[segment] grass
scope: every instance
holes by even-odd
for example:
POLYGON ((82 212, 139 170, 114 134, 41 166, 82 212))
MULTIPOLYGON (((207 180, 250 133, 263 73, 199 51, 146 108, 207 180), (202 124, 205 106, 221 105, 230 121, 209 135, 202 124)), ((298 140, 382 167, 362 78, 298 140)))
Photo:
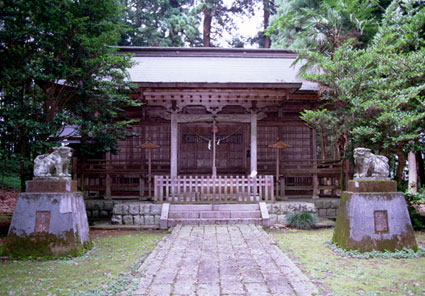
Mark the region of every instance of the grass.
POLYGON ((0 295, 113 295, 127 288, 129 281, 136 271, 142 260, 152 251, 159 239, 163 237, 164 233, 158 232, 134 232, 134 234, 119 235, 112 237, 102 237, 93 239, 94 247, 83 256, 65 260, 35 261, 7 261, 0 263, 0 295))
MULTIPOLYGON (((291 229, 271 233, 279 243, 280 247, 320 289, 320 295, 425 295, 425 257, 410 259, 355 259, 334 255, 325 243, 331 240, 333 229, 319 230, 299 230, 291 229)), ((425 233, 416 232, 416 239, 423 247, 425 243, 425 233)))

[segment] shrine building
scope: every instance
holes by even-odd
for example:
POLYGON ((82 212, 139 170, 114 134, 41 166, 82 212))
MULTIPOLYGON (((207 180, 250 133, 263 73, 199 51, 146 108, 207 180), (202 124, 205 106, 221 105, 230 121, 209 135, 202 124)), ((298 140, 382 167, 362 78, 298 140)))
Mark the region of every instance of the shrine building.
POLYGON ((121 148, 117 154, 106 153, 94 159, 79 159, 73 173, 79 179, 80 188, 90 197, 149 199, 158 202, 245 202, 334 196, 339 188, 340 162, 319 162, 316 131, 305 124, 300 118, 300 112, 306 109, 313 109, 319 106, 318 86, 297 76, 301 64, 294 64, 297 54, 288 50, 266 49, 171 48, 137 47, 120 47, 120 53, 132 53, 135 64, 129 71, 130 79, 137 87, 131 98, 140 102, 142 106, 126 109, 127 118, 139 120, 131 129, 138 135, 119 142, 121 148))

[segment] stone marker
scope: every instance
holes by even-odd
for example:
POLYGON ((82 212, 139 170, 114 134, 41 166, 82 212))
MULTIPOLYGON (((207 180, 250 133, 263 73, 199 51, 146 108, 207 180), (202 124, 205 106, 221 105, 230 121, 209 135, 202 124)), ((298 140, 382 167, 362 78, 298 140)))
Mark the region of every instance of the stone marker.
POLYGON ((347 191, 344 191, 341 197, 332 242, 336 244, 340 247, 347 250, 357 250, 364 252, 375 250, 384 251, 393 251, 407 248, 417 251, 418 247, 415 239, 406 203, 403 195, 396 190, 397 186, 396 182, 388 179, 388 159, 382 156, 370 156, 370 150, 366 152, 366 158, 363 149, 360 157, 356 157, 356 150, 366 148, 355 148, 355 161, 358 172, 355 176, 355 180, 350 180, 347 187, 347 191))
POLYGON ((9 230, 5 253, 14 257, 27 256, 52 256, 75 255, 83 248, 89 244, 89 231, 86 213, 82 193, 76 191, 76 181, 72 181, 69 174, 67 165, 72 154, 71 147, 60 147, 51 154, 36 158, 37 162, 34 169, 34 179, 26 183, 26 192, 19 195, 9 230), (57 174, 52 173, 56 170, 57 174))

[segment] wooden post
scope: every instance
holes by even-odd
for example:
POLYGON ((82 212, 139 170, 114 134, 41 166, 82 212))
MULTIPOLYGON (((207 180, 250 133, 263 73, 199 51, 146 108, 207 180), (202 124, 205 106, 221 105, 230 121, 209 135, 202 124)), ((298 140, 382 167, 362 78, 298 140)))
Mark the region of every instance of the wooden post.
POLYGON ((143 198, 142 198, 144 195, 145 187, 143 174, 140 174, 139 177, 139 200, 143 200, 143 198))
POLYGON ((319 190, 319 182, 317 172, 317 139, 316 130, 314 129, 312 129, 312 145, 313 173, 313 181, 312 179, 313 185, 313 198, 319 198, 320 191, 319 190))
POLYGON ((173 179, 177 177, 177 169, 178 139, 178 127, 177 114, 178 113, 174 112, 171 115, 171 144, 170 165, 170 175, 173 179))
POLYGON ((278 197, 279 195, 279 170, 280 162, 279 155, 280 157, 279 149, 276 149, 276 187, 275 185, 276 192, 275 196, 278 197))
POLYGON ((250 162, 251 160, 250 166, 251 172, 256 171, 257 171, 257 114, 253 112, 251 115, 251 132, 250 157, 250 162))
POLYGON ((152 196, 151 191, 152 185, 151 187, 152 180, 151 169, 151 165, 152 153, 151 149, 148 149, 148 190, 149 198, 153 197, 152 196))
POLYGON ((106 162, 105 167, 106 171, 105 190, 105 199, 111 199, 111 178, 110 174, 111 164, 111 154, 110 152, 106 152, 106 162))
POLYGON ((285 180, 284 175, 280 180, 280 195, 283 200, 288 200, 287 196, 285 194, 285 180))

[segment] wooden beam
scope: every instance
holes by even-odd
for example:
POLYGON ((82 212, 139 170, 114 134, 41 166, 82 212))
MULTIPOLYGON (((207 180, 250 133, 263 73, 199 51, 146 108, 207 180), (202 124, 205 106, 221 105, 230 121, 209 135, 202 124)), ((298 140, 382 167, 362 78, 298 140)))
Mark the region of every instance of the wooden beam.
MULTIPOLYGON (((222 122, 229 122, 248 123, 252 123, 252 114, 215 114, 215 119, 218 123, 222 122)), ((213 122, 213 114, 176 114, 176 119, 178 123, 204 122, 213 122)), ((265 113, 261 113, 256 114, 256 120, 261 120, 267 117, 265 113)))

